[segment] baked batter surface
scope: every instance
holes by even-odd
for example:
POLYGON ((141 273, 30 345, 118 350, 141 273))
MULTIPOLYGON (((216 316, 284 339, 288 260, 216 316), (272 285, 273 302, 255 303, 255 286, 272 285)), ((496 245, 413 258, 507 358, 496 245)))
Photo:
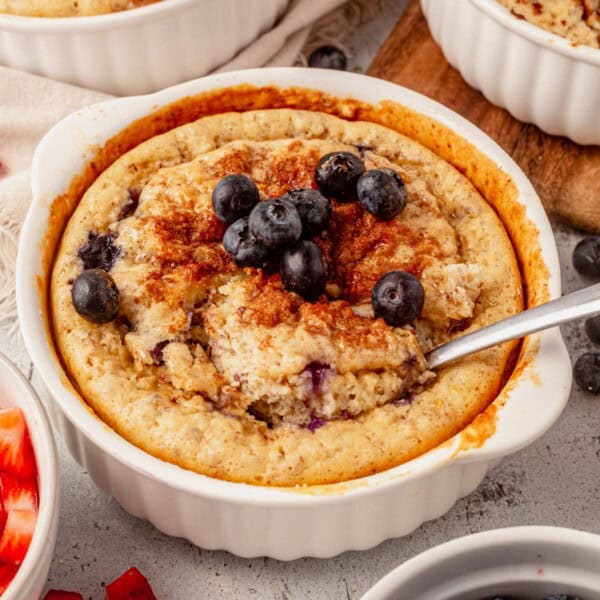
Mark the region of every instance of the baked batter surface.
POLYGON ((427 370, 423 355, 433 346, 518 312, 522 307, 521 281, 513 249, 499 218, 468 180, 449 164, 413 140, 375 123, 352 122, 319 112, 281 109, 219 114, 203 118, 153 138, 128 152, 102 173, 84 195, 66 227, 51 276, 51 311, 57 345, 73 382, 95 412, 121 435, 155 456, 209 476, 257 484, 289 486, 343 481, 383 470, 417 456, 458 432, 491 402, 498 390, 514 343, 487 350, 432 374, 427 370), (226 174, 245 173, 255 181, 263 199, 276 197, 293 188, 311 187, 318 158, 335 150, 359 153, 368 168, 391 167, 406 181, 408 206, 390 222, 379 221, 358 203, 335 203, 330 225, 317 240, 329 265, 327 295, 313 304, 284 289, 278 275, 255 269, 238 269, 221 246, 225 226, 216 219, 210 202, 213 188, 226 174), (109 271, 120 291, 120 314, 114 322, 97 326, 79 316, 71 302, 71 283, 85 268, 78 252, 100 235, 114 258, 109 271), (420 279, 425 289, 425 307, 414 327, 392 328, 372 315, 370 292, 378 278, 396 268, 409 271, 420 279))
POLYGON ((154 3, 161 0, 0 0, 0 13, 6 13, 24 16, 41 17, 67 17, 90 16, 123 11, 154 3))
POLYGON ((523 18, 537 26, 567 39, 576 44, 585 45, 600 49, 600 0, 499 0, 499 2, 509 9, 518 17, 523 18))

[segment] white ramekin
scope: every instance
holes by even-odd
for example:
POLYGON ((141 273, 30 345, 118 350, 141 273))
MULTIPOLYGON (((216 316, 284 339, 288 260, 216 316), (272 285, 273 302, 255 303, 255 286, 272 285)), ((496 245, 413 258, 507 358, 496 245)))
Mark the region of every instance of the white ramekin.
POLYGON ((481 91, 490 102, 505 108, 520 121, 534 123, 547 133, 566 136, 581 144, 600 144, 600 118, 597 111, 600 101, 600 50, 585 46, 576 46, 566 39, 548 32, 516 17, 496 0, 421 0, 421 5, 433 37, 441 47, 448 62, 459 70, 464 79, 473 87, 481 91))
POLYGON ((362 600, 390 600, 407 599, 430 600, 480 600, 484 598, 501 597, 519 598, 519 600, 540 600, 548 595, 562 593, 588 600, 600 600, 600 536, 576 530, 554 527, 526 526, 493 530, 463 537, 433 548, 409 560, 384 577, 363 596, 362 600))
POLYGON ((227 61, 274 24, 287 6, 289 0, 166 0, 132 10, 95 16, 64 18, 40 18, 0 14, 0 64, 117 95, 147 93, 204 75, 227 61))
POLYGON ((229 86, 248 84, 256 86, 301 87, 375 104, 388 98, 433 118, 470 142, 513 178, 525 216, 539 230, 539 255, 548 273, 546 284, 552 297, 560 296, 560 272, 555 242, 546 216, 533 188, 514 162, 489 138, 469 122, 438 103, 395 84, 355 74, 312 69, 284 68, 251 70, 214 75, 148 96, 112 100, 78 111, 55 126, 39 145, 32 166, 33 201, 21 234, 17 267, 17 295, 21 330, 31 356, 54 400, 50 403, 51 415, 72 453, 99 486, 114 496, 127 511, 150 521, 163 532, 186 538, 203 548, 228 550, 244 557, 266 555, 280 559, 293 559, 303 556, 329 557, 344 551, 370 548, 387 538, 406 535, 425 521, 445 514, 458 499, 474 490, 488 471, 502 457, 525 446, 544 433, 558 417, 568 398, 571 382, 570 363, 558 329, 534 335, 524 343, 533 357, 492 408, 497 409, 495 432, 478 447, 463 450, 461 433, 437 448, 399 467, 351 482, 313 488, 280 489, 233 483, 203 476, 154 458, 131 444, 98 420, 71 390, 47 336, 35 277, 44 274, 41 245, 48 227, 51 201, 68 189, 71 179, 81 171, 95 149, 135 120, 181 98, 229 86))
POLYGON ((0 406, 17 406, 23 410, 34 450, 38 470, 39 504, 38 518, 30 546, 24 560, 7 590, 2 596, 2 600, 20 600, 40 598, 47 579, 56 541, 59 512, 59 480, 57 451, 46 413, 36 393, 22 374, 4 355, 0 353, 0 406))

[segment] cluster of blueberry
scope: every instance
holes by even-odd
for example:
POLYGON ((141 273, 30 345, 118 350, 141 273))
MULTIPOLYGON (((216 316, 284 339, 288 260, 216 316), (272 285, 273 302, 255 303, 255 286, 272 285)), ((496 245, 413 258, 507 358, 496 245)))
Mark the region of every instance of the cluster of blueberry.
MULTIPOLYGON (((328 225, 332 212, 331 198, 341 203, 360 201, 364 208, 379 219, 385 221, 391 220, 405 208, 407 196, 405 184, 395 171, 386 168, 367 170, 362 160, 355 154, 348 152, 333 152, 323 156, 316 165, 315 180, 319 189, 306 188, 290 190, 279 198, 260 201, 258 189, 249 177, 239 174, 228 175, 215 186, 212 197, 213 208, 218 219, 230 225, 223 238, 224 247, 239 267, 263 268, 277 266, 285 289, 300 294, 307 301, 314 301, 324 293, 327 275, 327 265, 319 247, 312 238, 319 235, 328 225)), ((375 315, 383 318, 389 325, 398 327, 414 320, 422 311, 424 300, 423 287, 416 277, 403 271, 393 271, 381 277, 373 288, 372 301, 375 315)))
MULTIPOLYGON (((600 280, 600 236, 590 236, 578 243, 573 253, 573 265, 580 274, 591 279, 600 280)), ((574 379, 580 388, 593 393, 600 393, 600 352, 590 352, 582 354, 576 361, 574 368, 574 379)), ((587 319, 585 323, 585 330, 590 340, 596 344, 600 344, 600 315, 587 319)))

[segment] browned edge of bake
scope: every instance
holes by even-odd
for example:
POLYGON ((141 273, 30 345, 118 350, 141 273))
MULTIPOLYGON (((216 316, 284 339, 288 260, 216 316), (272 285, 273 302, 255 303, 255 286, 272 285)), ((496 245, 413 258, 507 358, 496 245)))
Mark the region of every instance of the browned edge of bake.
MULTIPOLYGON (((367 121, 380 124, 414 139, 451 164, 467 177, 497 213, 507 232, 518 260, 526 306, 533 306, 549 300, 548 271, 542 257, 538 228, 526 216, 524 207, 519 202, 519 191, 512 178, 477 148, 452 130, 432 118, 392 101, 384 101, 375 106, 350 98, 339 98, 319 91, 296 87, 286 88, 241 85, 235 87, 223 88, 180 99, 134 122, 106 142, 71 182, 67 191, 52 202, 47 232, 42 243, 43 274, 37 280, 43 316, 51 346, 62 367, 62 381, 69 389, 77 394, 91 412, 96 414, 78 392, 76 382, 72 380, 56 347, 50 309, 49 286, 51 271, 62 235, 67 222, 85 192, 99 175, 121 156, 144 141, 202 117, 232 111, 241 112, 252 110, 286 108, 324 112, 351 121, 367 121)), ((535 358, 538 348, 527 339, 514 353, 488 402, 488 408, 475 417, 471 424, 464 422, 458 431, 463 430, 462 449, 480 446, 494 432, 497 408, 504 401, 520 375, 535 358)))

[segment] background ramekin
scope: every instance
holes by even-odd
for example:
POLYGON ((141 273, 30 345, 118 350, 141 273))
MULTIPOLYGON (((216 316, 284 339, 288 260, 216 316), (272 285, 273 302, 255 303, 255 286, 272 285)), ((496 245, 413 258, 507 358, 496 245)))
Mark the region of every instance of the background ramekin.
POLYGON ((581 144, 600 144, 600 119, 597 112, 600 101, 600 50, 585 46, 575 46, 568 40, 537 27, 523 19, 518 18, 495 0, 462 0, 454 3, 443 0, 421 0, 421 5, 433 37, 440 46, 448 62, 459 70, 464 79, 473 87, 481 91, 491 103, 505 108, 520 121, 534 123, 547 133, 566 136, 581 144))
POLYGON ((38 482, 40 499, 38 518, 31 543, 24 560, 7 590, 2 596, 2 600, 24 600, 40 598, 47 579, 56 541, 59 512, 59 478, 57 453, 53 436, 45 411, 36 393, 22 374, 4 355, 0 353, 0 406, 17 406, 23 410, 34 450, 38 471, 38 482))
POLYGON ((390 600, 407 599, 430 600, 478 600, 500 596, 528 600, 538 600, 551 594, 563 593, 589 600, 600 600, 600 536, 576 530, 553 527, 528 526, 493 530, 460 538, 433 548, 409 560, 384 577, 363 596, 362 600, 390 600))
POLYGON ((147 93, 204 75, 227 61, 274 24, 287 6, 289 0, 166 0, 132 10, 103 15, 68 18, 38 18, 0 14, 0 64, 117 95, 147 93))
POLYGON ((114 496, 128 512, 148 520, 166 534, 183 537, 207 549, 224 549, 245 557, 266 555, 280 559, 293 559, 303 556, 329 557, 344 551, 371 548, 387 538, 406 535, 427 520, 443 515, 458 499, 474 490, 498 459, 525 446, 544 433, 558 417, 567 402, 571 383, 570 363, 558 328, 528 338, 524 345, 533 356, 533 362, 524 366, 497 407, 495 432, 479 446, 463 450, 461 435, 404 465, 352 482, 312 488, 268 488, 228 482, 203 476, 156 459, 123 439, 93 415, 71 390, 46 334, 36 277, 45 273, 40 247, 48 226, 51 201, 65 191, 97 147, 135 120, 181 98, 227 86, 244 85, 310 88, 345 98, 349 96, 373 104, 388 98, 429 116, 466 138, 514 179, 526 217, 539 229, 539 254, 549 275, 544 282, 553 298, 560 294, 560 271, 555 243, 547 218, 533 188, 518 167, 489 137, 463 118, 430 99, 394 84, 356 74, 312 69, 286 68, 253 70, 213 75, 147 96, 112 100, 78 111, 55 126, 39 145, 32 166, 33 201, 21 234, 17 266, 17 300, 21 330, 29 352, 51 394, 50 413, 76 460, 80 462, 99 486, 114 496))

